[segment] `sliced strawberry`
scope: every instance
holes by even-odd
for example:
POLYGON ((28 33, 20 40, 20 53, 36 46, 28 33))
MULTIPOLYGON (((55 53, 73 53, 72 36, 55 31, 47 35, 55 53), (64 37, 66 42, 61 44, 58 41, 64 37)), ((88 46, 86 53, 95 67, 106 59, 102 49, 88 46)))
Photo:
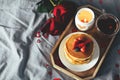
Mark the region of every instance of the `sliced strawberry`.
POLYGON ((79 45, 77 46, 81 47, 85 46, 85 45, 84 41, 83 43, 79 43, 79 45))
POLYGON ((86 42, 84 40, 80 40, 79 39, 78 44, 86 42))
POLYGON ((84 46, 79 50, 84 53, 86 50, 86 46, 84 46))
POLYGON ((77 40, 75 38, 73 44, 73 48, 74 50, 77 44, 77 40))
POLYGON ((76 39, 78 40, 82 40, 82 38, 80 37, 78 38, 76 39))
POLYGON ((84 43, 85 45, 91 42, 90 38, 88 41, 87 39, 84 43))

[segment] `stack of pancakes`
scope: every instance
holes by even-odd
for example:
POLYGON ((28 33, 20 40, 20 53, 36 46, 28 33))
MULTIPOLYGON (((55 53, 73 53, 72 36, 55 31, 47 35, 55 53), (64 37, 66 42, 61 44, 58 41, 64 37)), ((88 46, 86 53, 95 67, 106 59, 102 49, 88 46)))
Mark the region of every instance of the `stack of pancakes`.
POLYGON ((90 36, 91 35, 81 34, 75 34, 71 35, 66 41, 65 46, 64 52, 65 50, 65 55, 68 60, 69 61, 73 64, 80 64, 89 63, 91 60, 93 54, 93 50, 94 46, 93 41, 90 36))

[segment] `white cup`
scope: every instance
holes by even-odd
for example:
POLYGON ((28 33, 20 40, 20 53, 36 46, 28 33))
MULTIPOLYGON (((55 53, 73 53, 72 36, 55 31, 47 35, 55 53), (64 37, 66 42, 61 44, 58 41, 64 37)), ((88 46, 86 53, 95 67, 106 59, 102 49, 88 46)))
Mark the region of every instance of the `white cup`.
POLYGON ((75 24, 78 29, 82 31, 86 31, 91 28, 94 23, 95 16, 93 11, 89 8, 83 8, 79 9, 75 17, 75 24))

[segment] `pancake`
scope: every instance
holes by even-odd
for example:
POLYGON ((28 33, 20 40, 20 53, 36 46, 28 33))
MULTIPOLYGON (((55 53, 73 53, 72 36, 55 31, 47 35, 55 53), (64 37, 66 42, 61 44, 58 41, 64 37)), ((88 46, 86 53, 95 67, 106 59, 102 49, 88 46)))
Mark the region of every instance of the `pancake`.
POLYGON ((93 54, 93 49, 94 45, 92 40, 89 35, 83 34, 74 34, 71 36, 66 40, 65 49, 64 48, 66 58, 73 64, 82 64, 90 62, 91 59, 93 54))

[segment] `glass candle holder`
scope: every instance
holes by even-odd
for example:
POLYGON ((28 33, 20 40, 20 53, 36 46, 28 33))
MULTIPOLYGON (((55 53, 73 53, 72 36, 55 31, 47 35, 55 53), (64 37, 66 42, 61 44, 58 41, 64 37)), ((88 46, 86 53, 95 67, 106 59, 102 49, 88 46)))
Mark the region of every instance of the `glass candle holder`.
POLYGON ((82 8, 79 10, 78 11, 75 17, 75 24, 78 29, 82 31, 86 31, 91 28, 94 23, 95 16, 93 11, 89 8, 82 8))
POLYGON ((96 20, 96 24, 95 24, 97 28, 98 32, 100 32, 101 35, 110 36, 108 37, 116 35, 118 32, 120 28, 120 23, 118 19, 118 18, 111 14, 107 13, 103 13, 103 14, 99 16, 96 20))

